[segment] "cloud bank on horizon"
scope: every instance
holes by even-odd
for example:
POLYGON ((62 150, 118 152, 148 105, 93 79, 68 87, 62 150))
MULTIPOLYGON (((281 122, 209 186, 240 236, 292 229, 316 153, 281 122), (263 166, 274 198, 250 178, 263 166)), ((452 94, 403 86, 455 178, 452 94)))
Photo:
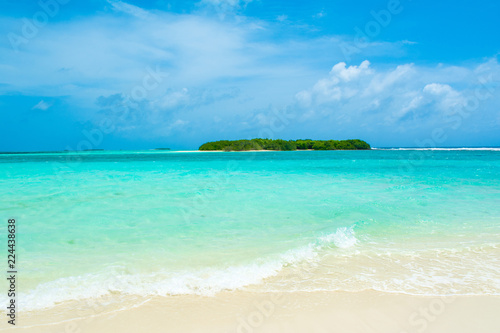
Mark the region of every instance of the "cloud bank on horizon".
POLYGON ((498 21, 492 12, 500 7, 493 1, 480 8, 471 9, 460 3, 448 16, 441 6, 424 1, 418 3, 400 0, 374 2, 360 1, 351 4, 276 2, 271 7, 266 1, 204 0, 191 2, 143 1, 95 1, 85 4, 62 0, 43 0, 38 3, 7 4, 0 16, 0 133, 0 151, 19 151, 77 149, 141 149, 167 146, 176 149, 194 149, 204 142, 213 140, 263 137, 293 139, 303 138, 326 139, 361 138, 376 146, 500 146, 500 78, 498 21), (459 29, 457 19, 475 14, 480 25, 471 25, 467 34, 459 29), (454 22, 458 27, 437 33, 434 29, 454 22))

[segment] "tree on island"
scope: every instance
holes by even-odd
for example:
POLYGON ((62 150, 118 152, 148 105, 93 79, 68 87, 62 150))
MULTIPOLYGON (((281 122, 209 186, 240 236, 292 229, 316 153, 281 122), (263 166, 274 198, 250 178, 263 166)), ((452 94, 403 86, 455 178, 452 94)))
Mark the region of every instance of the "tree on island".
POLYGON ((275 139, 258 139, 244 140, 224 140, 205 143, 199 147, 199 151, 238 151, 261 150, 286 151, 303 150, 370 150, 371 148, 369 144, 364 141, 358 139, 346 140, 313 140, 309 139, 289 140, 275 139))

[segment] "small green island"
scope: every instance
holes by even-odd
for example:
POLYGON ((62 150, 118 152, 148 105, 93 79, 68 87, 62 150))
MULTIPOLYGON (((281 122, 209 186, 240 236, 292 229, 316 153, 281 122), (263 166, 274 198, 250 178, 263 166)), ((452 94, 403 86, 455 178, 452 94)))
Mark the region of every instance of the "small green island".
POLYGON ((297 140, 267 139, 258 139, 244 140, 224 140, 205 143, 199 147, 199 151, 242 151, 259 150, 282 151, 309 150, 370 150, 371 148, 367 142, 357 139, 343 140, 321 140, 301 139, 297 140))

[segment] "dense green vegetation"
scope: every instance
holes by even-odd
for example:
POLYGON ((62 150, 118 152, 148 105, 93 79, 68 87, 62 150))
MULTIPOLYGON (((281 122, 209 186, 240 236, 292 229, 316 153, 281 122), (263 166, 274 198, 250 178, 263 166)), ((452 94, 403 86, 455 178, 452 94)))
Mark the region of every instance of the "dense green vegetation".
POLYGON ((275 140, 271 139, 254 139, 250 140, 224 140, 206 143, 199 147, 199 150, 205 151, 209 150, 232 151, 265 150, 287 151, 298 150, 367 150, 371 149, 370 145, 364 141, 356 139, 350 140, 312 140, 308 139, 302 140, 283 140, 279 139, 275 140))

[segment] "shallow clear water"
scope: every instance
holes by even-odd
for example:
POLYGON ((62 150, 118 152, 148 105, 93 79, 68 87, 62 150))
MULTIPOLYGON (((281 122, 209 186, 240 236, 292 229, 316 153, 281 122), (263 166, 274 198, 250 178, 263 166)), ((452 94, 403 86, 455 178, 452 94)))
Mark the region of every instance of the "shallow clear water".
MULTIPOLYGON (((0 155, 0 210, 4 220, 17 218, 19 284, 21 291, 19 302, 26 310, 47 307, 62 301, 115 294, 140 295, 215 294, 222 290, 362 290, 367 289, 416 294, 498 294, 500 290, 500 151, 422 151, 375 150, 371 151, 329 151, 212 153, 208 152, 105 152, 0 155)), ((1 246, 6 249, 6 227, 1 230, 1 246)))

